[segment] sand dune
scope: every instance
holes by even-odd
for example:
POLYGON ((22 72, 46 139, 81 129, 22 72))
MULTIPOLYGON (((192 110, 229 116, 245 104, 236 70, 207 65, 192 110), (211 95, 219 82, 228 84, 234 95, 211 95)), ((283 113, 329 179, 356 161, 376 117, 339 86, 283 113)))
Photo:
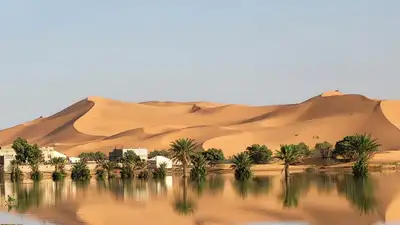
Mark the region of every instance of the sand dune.
POLYGON ((346 135, 366 132, 370 133, 382 143, 382 151, 400 149, 400 101, 386 100, 382 101, 370 99, 362 95, 346 94, 336 91, 329 91, 297 104, 265 106, 252 106, 206 102, 162 102, 154 101, 150 102, 130 103, 99 97, 89 97, 74 104, 62 111, 51 116, 38 119, 0 131, 0 145, 8 145, 19 136, 42 145, 55 145, 61 151, 69 155, 76 155, 84 151, 100 151, 107 152, 116 146, 136 146, 147 147, 149 150, 167 148, 170 142, 181 137, 195 138, 205 148, 215 147, 223 149, 228 156, 244 150, 247 146, 255 143, 264 144, 274 149, 278 148, 280 144, 304 142, 312 147, 315 143, 324 141, 335 142, 346 135))

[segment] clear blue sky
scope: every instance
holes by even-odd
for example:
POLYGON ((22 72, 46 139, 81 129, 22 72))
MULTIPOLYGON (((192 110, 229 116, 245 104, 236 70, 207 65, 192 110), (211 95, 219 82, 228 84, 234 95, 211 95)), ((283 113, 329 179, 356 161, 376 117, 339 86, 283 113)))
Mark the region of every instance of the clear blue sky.
POLYGON ((259 105, 299 102, 327 90, 338 89, 347 93, 359 93, 376 98, 400 99, 400 12, 400 1, 339 0, 333 1, 309 0, 300 1, 236 0, 203 0, 199 1, 177 0, 136 0, 103 1, 85 0, 52 1, 48 0, 10 0, 0 2, 0 69, 1 103, 0 129, 42 116, 48 116, 85 97, 95 95, 129 101, 168 100, 175 101, 210 101, 259 105))

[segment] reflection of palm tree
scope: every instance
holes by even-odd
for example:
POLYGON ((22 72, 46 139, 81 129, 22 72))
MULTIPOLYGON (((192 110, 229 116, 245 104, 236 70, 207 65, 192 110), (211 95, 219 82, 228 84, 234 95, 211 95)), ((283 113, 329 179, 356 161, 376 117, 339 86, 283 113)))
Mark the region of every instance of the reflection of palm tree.
POLYGON ((259 177, 257 176, 252 179, 248 180, 235 180, 233 183, 234 188, 236 192, 240 197, 244 199, 245 198, 249 195, 249 193, 255 196, 258 196, 262 194, 268 194, 272 187, 272 182, 271 177, 265 176, 259 177))
POLYGON ((297 174, 296 176, 292 176, 288 178, 290 179, 285 179, 282 183, 283 189, 282 187, 282 192, 279 196, 279 197, 282 202, 284 208, 295 208, 298 206, 298 202, 300 197, 308 192, 310 185, 310 177, 306 174, 297 174))
POLYGON ((190 183, 192 188, 195 190, 196 190, 198 196, 201 196, 206 188, 206 180, 202 179, 197 180, 193 181, 190 183))
POLYGON ((376 211, 378 202, 376 198, 374 193, 375 189, 374 184, 372 178, 368 178, 358 179, 354 177, 349 175, 345 175, 342 179, 339 179, 337 185, 338 193, 344 195, 349 202, 353 205, 363 214, 368 214, 376 211))
POLYGON ((316 174, 315 176, 316 185, 318 192, 323 193, 327 193, 327 194, 331 192, 335 189, 336 175, 330 175, 323 173, 321 174, 316 174))
POLYGON ((193 213, 195 209, 195 202, 192 200, 188 198, 188 195, 187 190, 188 192, 187 184, 187 180, 185 179, 183 179, 183 186, 182 197, 175 200, 174 205, 174 209, 180 214, 185 215, 189 215, 193 213))
POLYGON ((210 176, 209 175, 208 184, 209 190, 212 194, 216 194, 224 190, 225 182, 225 181, 224 177, 218 174, 214 174, 210 176))
POLYGON ((251 180, 234 180, 233 183, 234 188, 237 194, 243 199, 247 197, 251 188, 251 180))
POLYGON ((62 195, 64 190, 65 184, 65 182, 63 181, 57 181, 59 182, 54 182, 55 186, 54 194, 55 196, 55 202, 57 203, 61 201, 62 201, 62 195))

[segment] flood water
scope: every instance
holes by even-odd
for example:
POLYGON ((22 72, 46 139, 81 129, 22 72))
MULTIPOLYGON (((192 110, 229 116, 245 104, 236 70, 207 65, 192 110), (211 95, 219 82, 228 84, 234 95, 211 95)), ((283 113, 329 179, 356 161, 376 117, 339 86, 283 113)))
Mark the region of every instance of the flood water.
POLYGON ((2 206, 0 217, 0 223, 29 224, 63 224, 67 225, 82 224, 169 224, 178 225, 182 224, 207 225, 254 225, 279 224, 348 225, 369 225, 379 222, 390 224, 400 223, 400 173, 388 172, 372 174, 368 179, 358 180, 347 174, 322 174, 304 173, 292 174, 289 181, 285 182, 280 174, 257 174, 254 179, 244 182, 236 182, 231 175, 210 175, 206 181, 200 183, 185 181, 178 177, 168 177, 162 183, 151 180, 146 182, 136 181, 113 180, 107 181, 73 182, 67 178, 63 183, 46 180, 36 183, 25 181, 19 184, 6 181, 0 186, 2 206), (17 200, 15 204, 6 204, 8 195, 17 200))

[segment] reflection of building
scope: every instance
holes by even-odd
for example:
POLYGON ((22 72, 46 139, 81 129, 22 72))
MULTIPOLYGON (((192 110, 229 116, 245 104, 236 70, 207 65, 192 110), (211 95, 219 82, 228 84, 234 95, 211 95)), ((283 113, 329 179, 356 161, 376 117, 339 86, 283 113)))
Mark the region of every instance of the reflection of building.
POLYGON ((159 168, 162 163, 165 163, 167 169, 171 169, 173 164, 171 159, 168 158, 163 156, 156 156, 148 160, 148 165, 149 169, 152 169, 159 168))
POLYGON ((148 150, 144 148, 118 148, 120 149, 115 148, 112 152, 109 152, 109 160, 112 161, 117 161, 122 158, 125 153, 129 151, 132 151, 137 155, 143 160, 147 160, 148 154, 148 150))

